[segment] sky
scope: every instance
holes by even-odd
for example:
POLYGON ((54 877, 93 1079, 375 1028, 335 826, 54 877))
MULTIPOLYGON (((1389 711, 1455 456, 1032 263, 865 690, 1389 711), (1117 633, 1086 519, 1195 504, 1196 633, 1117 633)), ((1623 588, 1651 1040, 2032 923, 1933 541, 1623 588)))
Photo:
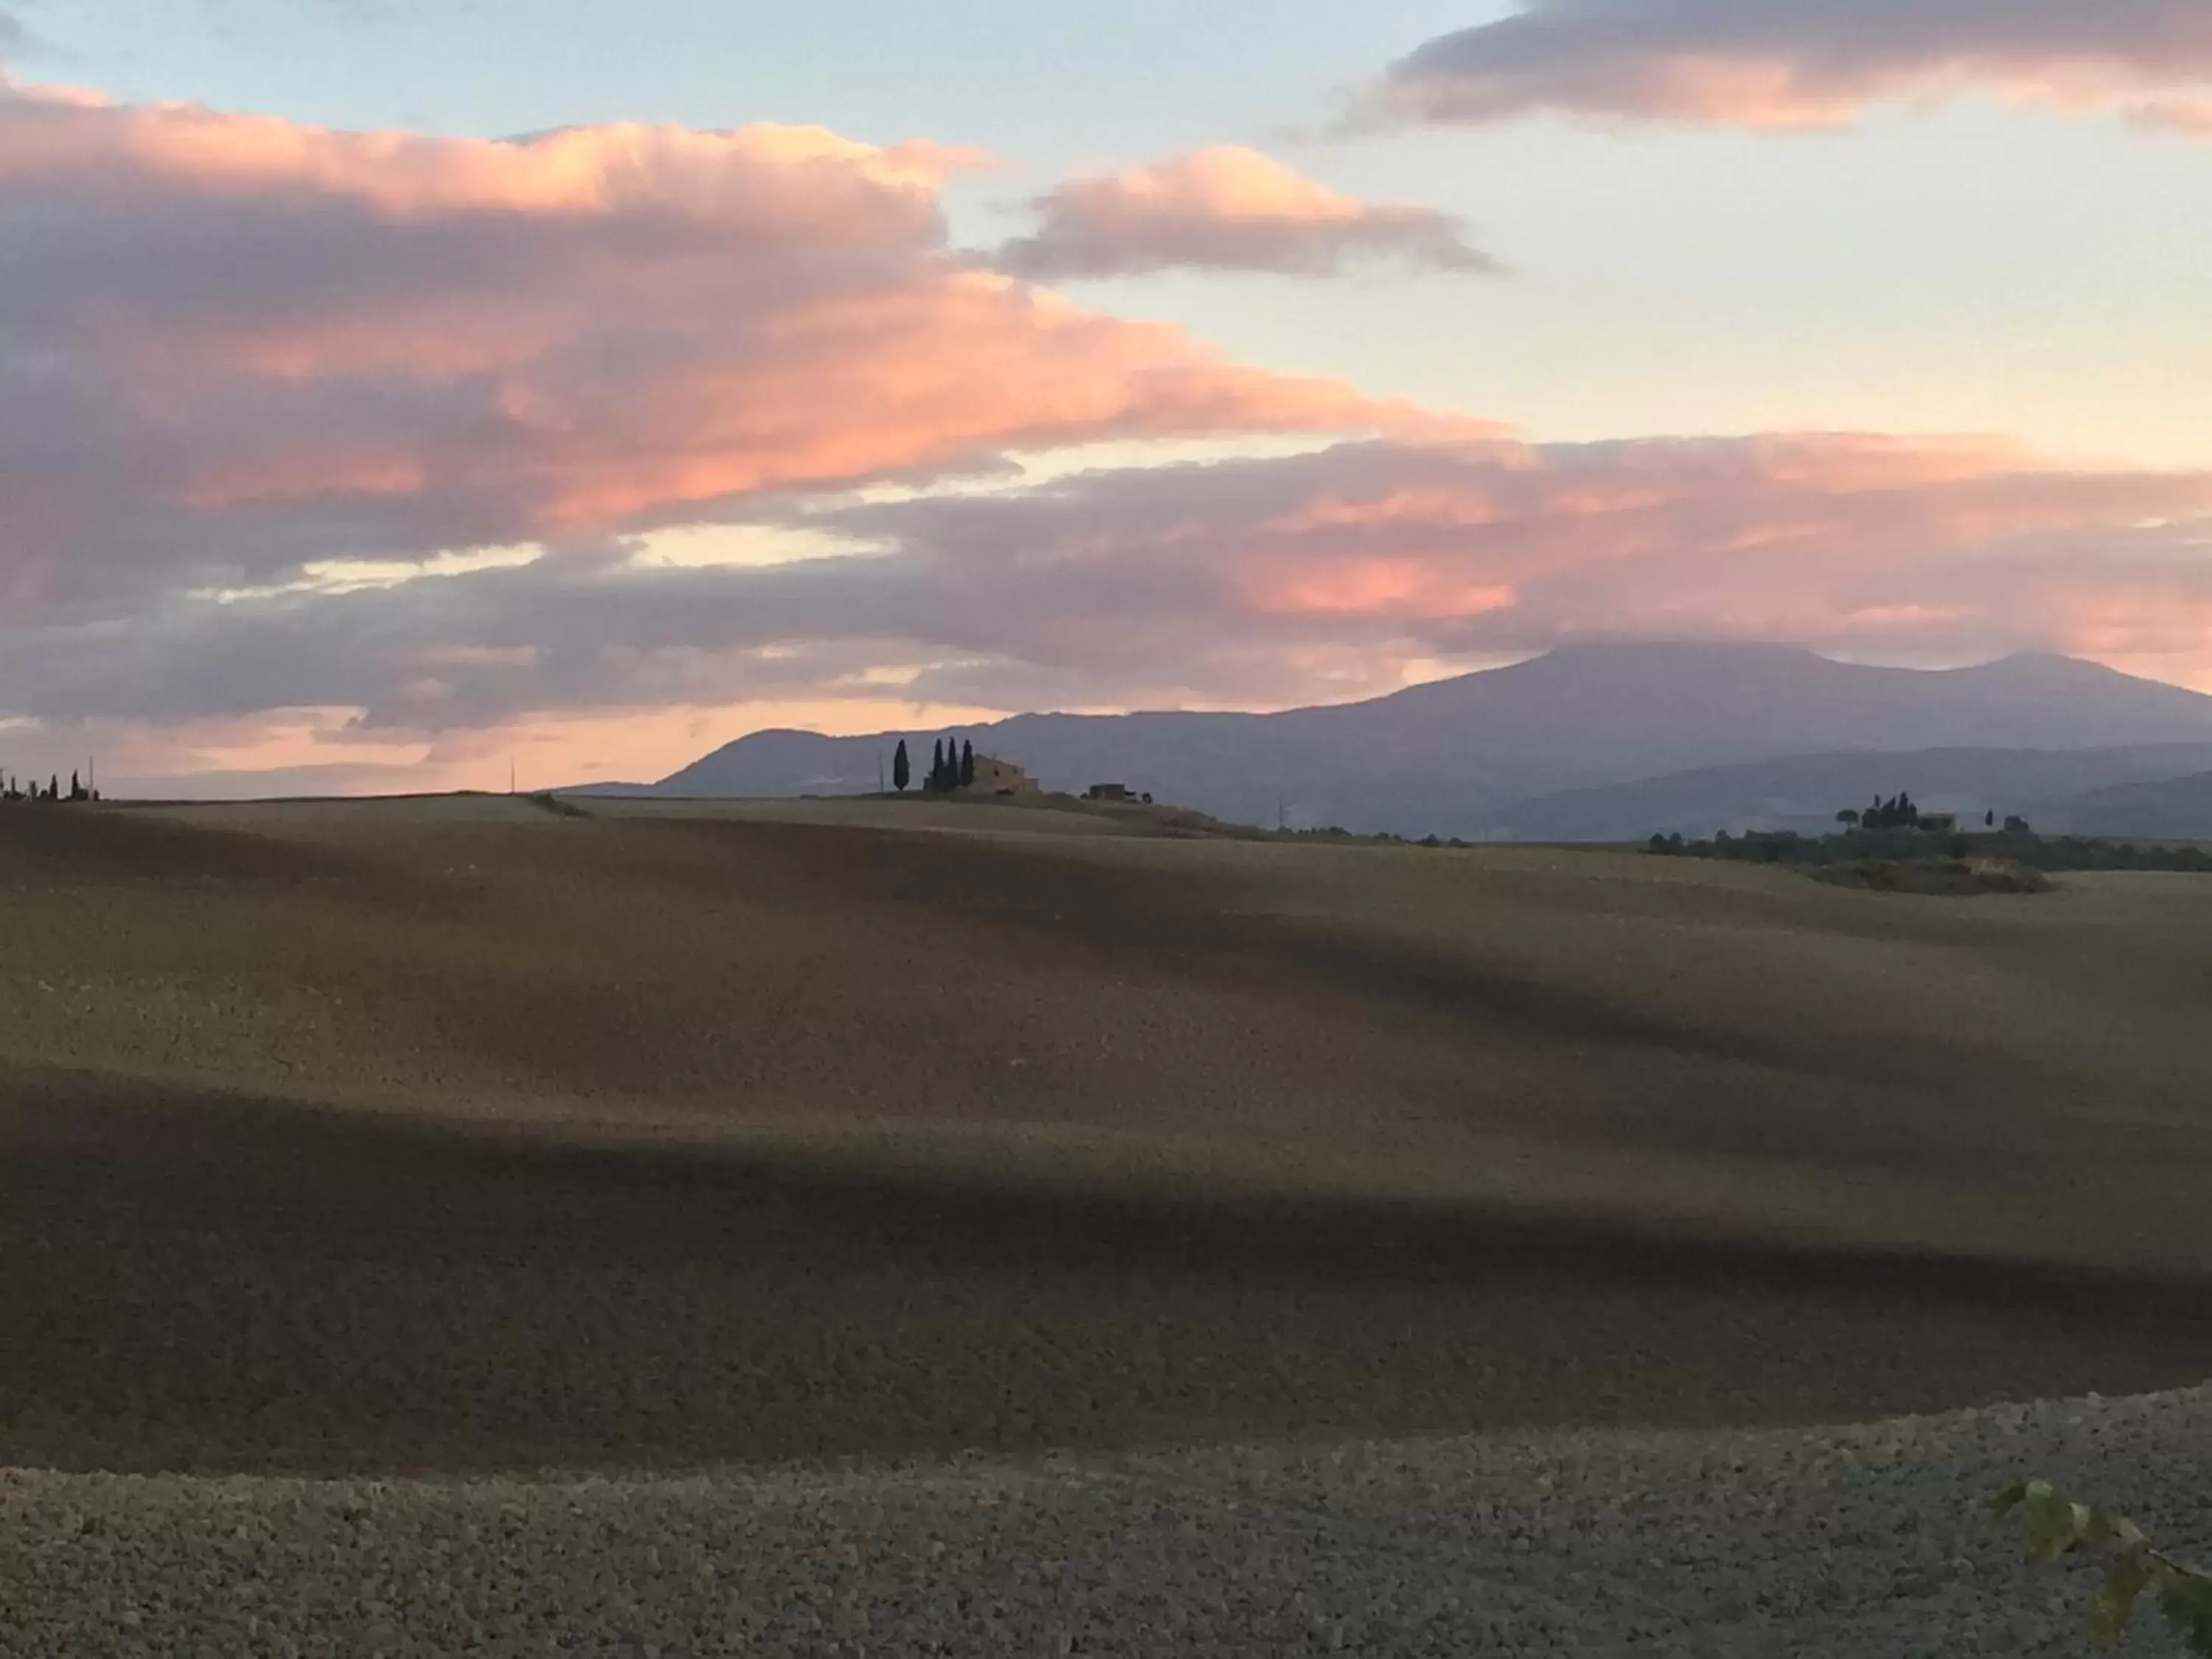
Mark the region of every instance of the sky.
POLYGON ((496 787, 657 776, 750 730, 962 725, 1030 708, 1273 708, 1351 699, 1592 637, 1775 638, 1856 660, 1944 665, 2050 648, 2212 691, 2212 9, 2195 0, 1127 0, 1112 8, 985 0, 817 0, 805 8, 626 0, 0 0, 0 766, 35 776, 97 755, 103 782, 185 793, 496 787))

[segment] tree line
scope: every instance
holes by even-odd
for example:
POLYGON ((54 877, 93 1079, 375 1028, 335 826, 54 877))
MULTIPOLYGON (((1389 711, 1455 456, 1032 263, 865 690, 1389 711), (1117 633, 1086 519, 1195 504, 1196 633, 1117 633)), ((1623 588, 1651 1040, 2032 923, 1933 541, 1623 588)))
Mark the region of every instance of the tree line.
MULTIPOLYGON (((1847 830, 1876 830, 1925 828, 1920 807, 1907 793, 1902 793, 1885 801, 1878 798, 1867 810, 1846 809, 1836 814, 1837 822, 1847 830)), ((2015 816, 2008 817, 2003 826, 2006 834, 2021 835, 2033 833, 2026 819, 2015 816)), ((1993 809, 1984 814, 1984 829, 1995 831, 1998 823, 1993 809)))
POLYGON ((89 789, 83 785, 77 773, 73 772, 70 780, 67 793, 64 794, 58 774, 52 775, 43 789, 34 778, 26 790, 19 777, 10 774, 0 779, 0 800, 13 802, 90 802, 100 798, 97 791, 89 789))
POLYGON ((1879 798, 1863 812, 1850 808, 1838 814, 1838 822, 1850 829, 1882 830, 1920 827, 1921 811, 1907 793, 1901 793, 1886 801, 1879 798))
MULTIPOLYGON (((976 774, 972 741, 947 738, 935 742, 930 769, 922 786, 927 793, 946 793, 973 786, 976 774)), ((892 781, 896 790, 902 794, 913 786, 912 763, 905 739, 898 741, 893 762, 892 781)))

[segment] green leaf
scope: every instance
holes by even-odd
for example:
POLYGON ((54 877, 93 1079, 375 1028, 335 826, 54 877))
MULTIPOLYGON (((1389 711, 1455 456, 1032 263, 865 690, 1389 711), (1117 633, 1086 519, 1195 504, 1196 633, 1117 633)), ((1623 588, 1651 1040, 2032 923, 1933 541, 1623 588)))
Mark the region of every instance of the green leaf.
POLYGON ((2129 1519, 2100 1510, 2092 1509, 2081 1540, 2085 1547, 2100 1553, 2116 1553, 2140 1550, 2148 1541, 2141 1529, 2129 1519))
POLYGON ((2154 1564, 2144 1555, 2139 1553, 2121 1559, 2108 1572, 2105 1584, 2090 1603, 2087 1618, 2092 1639, 2106 1648, 2117 1648, 2122 1643, 2131 1623, 2136 1601, 2157 1575, 2154 1564))
POLYGON ((2046 1486, 2042 1492, 2032 1494, 2026 1504, 2024 1524, 2028 1548, 2040 1559, 2055 1565, 2076 1546, 2090 1519, 2087 1507, 2070 1502, 2046 1486))
POLYGON ((2009 1486, 1991 1501, 1990 1510, 1993 1522, 2002 1523, 2009 1519, 2013 1513, 2039 1491, 2046 1492, 2051 1489, 2048 1481, 2034 1480, 2022 1480, 2009 1486))
POLYGON ((2212 1656, 2212 1578, 2197 1574, 2169 1570, 2161 1576, 2159 1589, 2160 1607, 2168 1622, 2195 1652, 2212 1656))

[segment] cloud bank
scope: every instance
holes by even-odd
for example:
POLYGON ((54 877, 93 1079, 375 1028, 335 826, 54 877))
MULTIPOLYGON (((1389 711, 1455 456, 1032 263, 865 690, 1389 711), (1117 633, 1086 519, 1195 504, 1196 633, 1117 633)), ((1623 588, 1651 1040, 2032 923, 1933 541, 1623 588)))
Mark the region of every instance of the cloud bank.
MULTIPOLYGON (((732 733, 717 709, 847 710, 879 725, 906 708, 1271 706, 1379 693, 1455 664, 1606 634, 1776 638, 1895 659, 1957 660, 2031 645, 2072 650, 2212 688, 2212 475, 2066 469, 1991 443, 1809 436, 1536 447, 1322 382, 1230 363, 1174 330, 1105 316, 949 248, 939 192, 974 157, 933 144, 871 147, 813 128, 589 127, 505 143, 335 131, 0 86, 0 759, 46 771, 88 731, 131 733, 142 769, 398 764, 411 746, 459 766, 533 724, 698 748, 732 733), (943 493, 1015 450, 1256 434, 1311 437, 1306 453, 1196 465, 1092 471, 1018 491, 943 493), (773 557, 672 566, 654 550, 691 525, 784 538, 773 557)), ((1459 268, 1473 254, 1448 221, 1339 198, 1248 152, 1211 152, 1048 197, 1028 270, 1070 275, 1188 264, 1326 270, 1371 253, 1459 268)))
POLYGON ((2028 647, 2063 649, 2212 688, 2212 475, 2069 471, 1996 444, 1810 435, 1570 446, 1371 441, 1275 459, 1079 474, 1030 492, 831 506, 763 502, 763 514, 842 535, 873 550, 757 567, 658 568, 621 557, 553 559, 335 592, 299 592, 248 604, 177 597, 82 631, 0 626, 0 710, 58 721, 214 723, 234 732, 300 708, 337 710, 323 756, 416 739, 476 753, 489 733, 537 716, 712 709, 744 703, 982 708, 1284 705, 1381 693, 1442 666, 1600 636, 1780 639, 1874 659, 1957 663, 2028 647))
POLYGON ((974 269, 948 251, 937 197, 945 176, 975 158, 928 143, 881 149, 815 129, 763 126, 715 134, 647 125, 577 129, 507 143, 330 131, 177 106, 132 107, 0 83, 0 605, 73 616, 125 586, 264 584, 326 559, 426 557, 445 549, 580 539, 721 516, 762 492, 976 468, 1004 451, 1107 440, 1401 429, 1434 422, 1342 386, 1228 363, 1176 330, 1106 317, 1004 275, 974 269))
POLYGON ((1031 204, 1041 222, 1035 234, 1007 244, 993 260, 1001 270, 1045 281, 1137 275, 1177 268, 1316 276, 1337 274, 1359 263, 1389 263, 1416 269, 1497 274, 1498 262, 1468 242, 1463 227, 1449 216, 1419 207, 1365 203, 1328 188, 1252 149, 1224 146, 1202 149, 1152 167, 1070 180, 1031 204))
POLYGON ((1875 105, 1899 100, 1939 100, 1969 93, 2070 110, 2120 109, 2151 124, 2200 135, 2212 121, 2212 8, 2197 0, 1525 0, 1518 14, 1435 39, 1393 67, 1369 99, 1370 112, 1390 119, 1479 125, 1541 112, 1785 131, 1847 127, 1875 105))

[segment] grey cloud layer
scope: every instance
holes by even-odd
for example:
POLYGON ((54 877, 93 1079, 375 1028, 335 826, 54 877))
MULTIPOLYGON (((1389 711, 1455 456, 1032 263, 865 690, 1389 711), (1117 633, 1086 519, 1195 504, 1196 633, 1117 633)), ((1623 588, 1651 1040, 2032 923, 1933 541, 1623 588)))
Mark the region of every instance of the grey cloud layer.
POLYGON ((586 556, 358 592, 226 605, 173 599, 84 635, 58 629, 0 630, 0 714, 179 721, 308 705, 360 708, 362 732, 468 732, 528 713, 885 695, 868 672, 887 664, 915 666, 914 701, 1013 708, 1291 702, 1392 689, 1409 661, 1541 648, 1571 638, 1645 635, 1784 638, 1842 650, 1943 661, 2043 646, 2212 668, 2212 475, 2074 473, 1978 449, 1813 437, 1565 447, 1352 445, 1286 459, 1083 475, 1027 495, 940 499, 839 510, 827 522, 890 551, 763 568, 651 568, 586 556))
POLYGON ((2008 98, 2079 106, 2123 106, 2181 128, 2212 112, 2212 7, 2194 0, 1528 0, 1517 15, 1432 40, 1392 69, 1373 100, 1378 111, 1406 118, 1480 124, 1543 111, 1764 127, 1845 125, 1875 100, 1979 90, 2008 98))

